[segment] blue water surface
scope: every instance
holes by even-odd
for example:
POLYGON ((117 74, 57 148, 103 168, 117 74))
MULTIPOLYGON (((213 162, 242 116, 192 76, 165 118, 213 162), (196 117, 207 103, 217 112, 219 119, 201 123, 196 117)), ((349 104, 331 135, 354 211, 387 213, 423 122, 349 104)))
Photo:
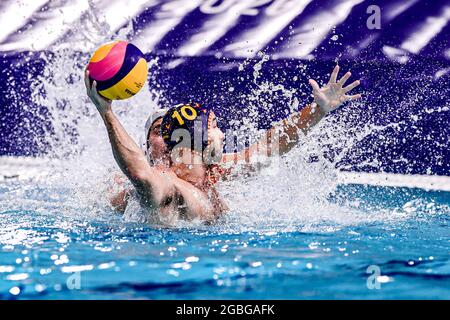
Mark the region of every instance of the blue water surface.
POLYGON ((221 225, 191 228, 158 228, 141 224, 125 222, 119 214, 111 212, 98 214, 94 217, 58 211, 60 202, 69 197, 70 193, 64 190, 51 191, 37 187, 10 183, 0 186, 0 194, 12 196, 11 187, 21 191, 20 196, 36 202, 35 210, 11 210, 12 199, 8 200, 9 205, 0 205, 0 299, 450 299, 450 242, 449 219, 450 193, 417 189, 360 186, 354 185, 340 186, 329 200, 345 206, 350 199, 369 214, 382 209, 407 216, 397 220, 364 222, 307 232, 299 225, 288 230, 235 232, 221 225))

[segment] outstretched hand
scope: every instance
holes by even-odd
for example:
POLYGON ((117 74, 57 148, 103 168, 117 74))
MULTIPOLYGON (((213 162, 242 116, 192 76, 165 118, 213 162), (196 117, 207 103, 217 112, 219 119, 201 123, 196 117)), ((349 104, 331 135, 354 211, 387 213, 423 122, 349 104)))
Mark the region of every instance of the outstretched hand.
POLYGON ((94 80, 91 86, 89 76, 89 72, 87 69, 85 72, 85 84, 87 92, 87 94, 92 102, 93 102, 99 112, 102 116, 106 113, 111 110, 111 107, 112 101, 101 96, 97 91, 97 82, 94 80))
POLYGON ((351 74, 352 73, 348 72, 337 82, 337 77, 339 70, 339 65, 336 65, 331 75, 328 83, 324 87, 320 88, 318 84, 315 80, 311 79, 310 78, 309 82, 313 89, 314 100, 325 113, 327 113, 337 108, 345 102, 351 100, 359 99, 361 96, 361 94, 349 95, 345 94, 356 87, 360 84, 359 80, 354 81, 349 86, 344 87, 345 82, 350 78, 351 74))

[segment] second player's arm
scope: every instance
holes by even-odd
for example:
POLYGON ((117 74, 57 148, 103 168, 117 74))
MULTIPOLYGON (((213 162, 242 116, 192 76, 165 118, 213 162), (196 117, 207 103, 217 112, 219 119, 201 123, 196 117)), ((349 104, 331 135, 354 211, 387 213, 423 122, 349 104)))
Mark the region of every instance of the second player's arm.
POLYGON ((225 154, 222 158, 222 163, 234 163, 243 162, 248 164, 252 162, 251 158, 256 155, 268 156, 281 155, 292 149, 299 142, 299 132, 305 134, 324 117, 329 112, 334 110, 347 101, 359 99, 361 94, 351 95, 347 95, 348 92, 356 87, 360 84, 359 80, 354 81, 349 85, 344 87, 345 82, 350 78, 351 74, 349 71, 337 82, 337 77, 340 67, 336 65, 327 84, 321 88, 314 79, 310 79, 309 82, 313 90, 314 102, 306 107, 274 125, 271 129, 266 132, 260 140, 249 147, 239 152, 235 153, 225 154))
POLYGON ((256 155, 272 156, 275 155, 283 155, 293 148, 298 143, 300 131, 305 134, 325 116, 325 114, 317 104, 313 103, 304 107, 301 111, 294 113, 287 118, 280 121, 274 125, 271 129, 267 130, 261 138, 255 143, 239 152, 223 154, 222 162, 229 163, 250 163, 250 158, 256 155))

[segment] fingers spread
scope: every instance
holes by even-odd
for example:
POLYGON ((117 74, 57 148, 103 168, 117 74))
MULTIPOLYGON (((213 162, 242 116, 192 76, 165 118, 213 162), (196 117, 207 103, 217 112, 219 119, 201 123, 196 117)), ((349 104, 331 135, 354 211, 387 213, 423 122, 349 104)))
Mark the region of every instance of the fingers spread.
POLYGON ((347 72, 339 81, 338 84, 341 88, 350 77, 351 76, 351 72, 347 72))
POLYGON ((338 73, 340 68, 339 65, 336 65, 330 77, 329 83, 336 83, 338 73))
POLYGON ((314 91, 319 91, 320 89, 320 88, 316 81, 312 79, 309 79, 309 82, 311 86, 312 86, 314 91))
POLYGON ((345 93, 353 89, 359 85, 361 81, 357 80, 355 81, 349 85, 343 88, 342 87, 343 93, 345 93))
POLYGON ((351 95, 347 96, 348 100, 355 100, 361 98, 361 94, 357 94, 355 95, 351 95))

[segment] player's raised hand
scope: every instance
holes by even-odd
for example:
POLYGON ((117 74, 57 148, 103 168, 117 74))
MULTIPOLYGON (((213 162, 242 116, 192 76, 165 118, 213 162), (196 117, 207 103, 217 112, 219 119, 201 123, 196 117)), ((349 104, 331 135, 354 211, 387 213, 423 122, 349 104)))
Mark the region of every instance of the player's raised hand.
POLYGON ((359 99, 361 96, 361 94, 350 95, 346 94, 360 84, 359 80, 354 81, 349 85, 344 87, 345 82, 350 78, 351 74, 352 73, 348 72, 337 82, 337 76, 339 71, 339 67, 337 64, 331 75, 328 83, 324 86, 321 89, 318 84, 315 80, 311 79, 310 78, 309 82, 313 89, 314 100, 319 106, 323 111, 327 113, 337 108, 345 102, 351 100, 359 99))
POLYGON ((87 94, 92 102, 93 102, 100 114, 102 115, 108 111, 112 109, 111 108, 112 101, 103 97, 97 92, 97 87, 96 89, 97 84, 95 80, 93 81, 92 85, 91 85, 89 77, 89 72, 87 69, 85 72, 85 79, 84 77, 87 94))

